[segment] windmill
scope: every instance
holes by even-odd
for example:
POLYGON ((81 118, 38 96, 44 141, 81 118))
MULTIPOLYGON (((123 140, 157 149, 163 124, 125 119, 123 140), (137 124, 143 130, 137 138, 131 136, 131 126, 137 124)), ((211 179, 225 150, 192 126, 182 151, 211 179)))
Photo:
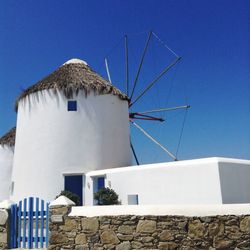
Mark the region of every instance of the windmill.
MULTIPOLYGON (((140 101, 159 81, 164 76, 175 66, 181 61, 181 57, 176 54, 166 43, 162 41, 156 33, 152 31, 150 31, 147 36, 144 48, 140 57, 139 64, 137 67, 136 73, 133 81, 130 81, 129 62, 129 35, 124 35, 123 39, 125 50, 124 56, 125 58, 125 92, 129 99, 129 118, 131 125, 137 129, 145 136, 158 146, 162 150, 172 159, 177 162, 177 154, 180 144, 185 123, 186 119, 187 111, 190 107, 187 103, 184 105, 180 105, 172 107, 158 107, 154 109, 147 110, 141 111, 133 111, 134 105, 140 101), (166 146, 161 143, 140 125, 138 124, 136 120, 141 120, 155 122, 166 122, 162 117, 155 116, 155 113, 169 112, 170 111, 181 110, 181 109, 186 111, 182 123, 177 150, 175 154, 169 150, 166 146), (138 89, 138 84, 140 76, 142 70, 152 37, 154 37, 157 41, 160 44, 172 54, 174 58, 157 74, 148 82, 144 88, 141 89, 137 95, 134 90, 138 89)), ((104 58, 105 63, 105 67, 108 79, 110 83, 112 83, 110 71, 107 57, 104 58)), ((131 139, 131 148, 137 165, 139 165, 139 161, 133 145, 131 139)))

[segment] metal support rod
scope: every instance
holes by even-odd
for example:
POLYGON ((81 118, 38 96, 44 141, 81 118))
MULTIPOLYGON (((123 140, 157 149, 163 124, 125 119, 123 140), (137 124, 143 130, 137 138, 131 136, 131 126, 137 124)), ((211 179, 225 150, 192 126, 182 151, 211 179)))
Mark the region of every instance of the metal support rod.
POLYGON ((154 84, 165 74, 182 58, 180 57, 178 57, 159 74, 152 82, 150 82, 144 91, 130 104, 130 107, 140 99, 154 84))
POLYGON ((125 64, 126 80, 126 95, 129 96, 129 73, 128 58, 128 38, 126 34, 125 37, 125 64))
POLYGON ((144 50, 142 55, 138 70, 136 76, 133 87, 130 98, 131 101, 134 93, 134 92, 139 76, 141 69, 144 59, 144 58, 146 54, 146 52, 148 48, 149 42, 151 38, 152 34, 152 31, 150 31, 149 34, 144 50))
POLYGON ((141 120, 154 121, 164 122, 165 120, 161 118, 145 118, 139 117, 135 117, 132 119, 141 120))
POLYGON ((156 34, 157 33, 152 32, 152 33, 159 42, 173 54, 174 56, 179 57, 169 46, 168 48, 168 45, 161 40, 156 34))
POLYGON ((130 144, 134 157, 136 161, 137 165, 140 165, 137 157, 133 146, 131 141, 130 144))
POLYGON ((139 113, 135 112, 137 113, 129 113, 129 118, 133 119, 137 119, 150 120, 163 122, 164 120, 164 119, 157 117, 147 115, 139 113))
POLYGON ((130 118, 131 123, 136 127, 145 135, 156 144, 161 148, 172 158, 176 161, 177 161, 177 158, 167 149, 163 146, 150 135, 142 128, 132 120, 130 118))
POLYGON ((172 111, 180 109, 187 109, 191 107, 190 105, 183 105, 185 106, 180 106, 169 108, 164 108, 152 110, 140 112, 137 113, 144 114, 159 112, 172 111))
POLYGON ((112 84, 112 83, 109 70, 107 58, 105 58, 105 62, 106 70, 108 77, 110 83, 112 84))

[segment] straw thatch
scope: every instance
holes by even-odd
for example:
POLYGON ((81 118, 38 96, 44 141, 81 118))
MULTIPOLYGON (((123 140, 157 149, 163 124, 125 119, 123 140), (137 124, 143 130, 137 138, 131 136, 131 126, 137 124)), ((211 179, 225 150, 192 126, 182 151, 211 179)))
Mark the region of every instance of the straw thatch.
POLYGON ((99 95, 104 94, 110 94, 117 95, 120 99, 124 100, 128 100, 128 97, 102 77, 92 70, 89 66, 82 63, 66 63, 60 67, 52 73, 34 85, 28 88, 17 98, 16 103, 16 109, 17 111, 18 102, 23 98, 33 93, 44 90, 48 89, 61 90, 67 98, 72 98, 74 93, 78 94, 79 90, 84 90, 86 97, 90 91, 93 90, 95 94, 99 95))
POLYGON ((15 144, 16 129, 15 127, 13 128, 8 132, 0 138, 0 145, 5 146, 13 147, 15 144))

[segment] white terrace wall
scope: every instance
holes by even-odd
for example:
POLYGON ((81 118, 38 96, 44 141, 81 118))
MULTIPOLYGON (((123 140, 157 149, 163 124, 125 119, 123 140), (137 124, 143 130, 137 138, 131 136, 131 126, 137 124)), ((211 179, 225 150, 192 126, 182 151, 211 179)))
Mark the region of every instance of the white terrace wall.
POLYGON ((164 163, 144 165, 125 168, 120 168, 89 172, 86 176, 85 199, 86 205, 93 205, 93 195, 94 191, 93 186, 95 179, 99 176, 105 176, 105 185, 115 190, 118 194, 122 204, 124 205, 128 204, 128 195, 138 195, 139 204, 145 205, 148 204, 211 204, 234 203, 249 203, 250 201, 250 173, 250 160, 244 160, 221 158, 207 158, 201 159, 164 163))

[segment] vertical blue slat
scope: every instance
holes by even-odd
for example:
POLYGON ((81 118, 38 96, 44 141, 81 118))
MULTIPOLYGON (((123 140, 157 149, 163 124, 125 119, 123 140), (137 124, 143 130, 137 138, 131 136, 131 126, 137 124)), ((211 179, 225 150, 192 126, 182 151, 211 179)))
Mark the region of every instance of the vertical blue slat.
POLYGON ((16 230, 16 217, 15 219, 16 215, 16 204, 13 204, 11 207, 11 230, 10 245, 11 248, 15 248, 17 246, 15 246, 16 230))
POLYGON ((19 249, 21 246, 21 229, 22 213, 22 201, 19 202, 18 215, 18 234, 17 239, 19 249))
POLYGON ((46 210, 46 248, 48 248, 49 238, 49 203, 47 203, 46 210))
POLYGON ((16 229, 17 221, 17 204, 15 204, 14 207, 14 211, 13 226, 14 230, 13 245, 15 249, 17 246, 17 240, 16 242, 17 236, 17 229, 16 231, 17 227, 16 229))
POLYGON ((29 201, 28 218, 28 248, 31 249, 33 244, 33 197, 29 197, 29 201))
POLYGON ((26 216, 27 204, 27 200, 25 197, 24 201, 23 216, 23 235, 22 240, 23 244, 23 248, 26 248, 26 216))
POLYGON ((44 238, 43 240, 44 234, 44 202, 45 201, 41 200, 41 213, 40 211, 41 215, 41 226, 40 231, 41 229, 40 234, 40 247, 43 248, 44 244, 43 245, 44 238))
POLYGON ((36 220, 34 221, 36 221, 35 236, 35 248, 38 248, 38 232, 39 218, 39 214, 38 216, 39 212, 39 198, 36 198, 36 205, 35 216, 36 220))

